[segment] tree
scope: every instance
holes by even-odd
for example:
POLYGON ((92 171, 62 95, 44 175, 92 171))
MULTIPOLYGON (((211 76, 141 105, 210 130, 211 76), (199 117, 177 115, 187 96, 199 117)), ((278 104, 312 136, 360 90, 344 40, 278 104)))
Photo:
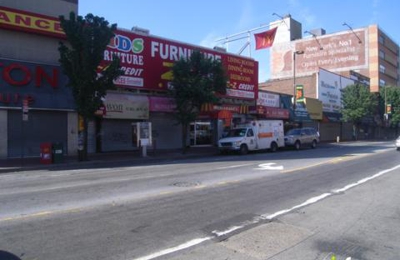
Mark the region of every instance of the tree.
POLYGON ((221 61, 205 57, 205 55, 196 49, 192 53, 190 57, 186 59, 182 58, 174 63, 172 70, 173 73, 172 86, 169 90, 169 95, 174 99, 176 104, 175 112, 175 118, 178 123, 182 125, 182 153, 186 153, 186 147, 187 135, 190 123, 196 120, 199 114, 202 105, 208 103, 216 103, 218 99, 217 95, 226 93, 227 79, 226 73, 221 61))
POLYGON ((361 84, 354 84, 348 86, 342 90, 342 102, 343 108, 341 109, 342 117, 345 122, 353 122, 353 138, 357 139, 358 128, 361 122, 364 117, 372 115, 376 108, 378 103, 377 100, 376 95, 370 92, 369 87, 361 84))
POLYGON ((83 120, 83 131, 79 135, 79 141, 82 145, 79 150, 79 161, 87 160, 87 135, 88 121, 94 117, 95 113, 101 106, 107 90, 115 88, 113 81, 122 74, 119 63, 119 59, 115 57, 111 63, 104 69, 99 69, 99 65, 103 59, 103 53, 113 36, 117 25, 115 24, 111 25, 103 18, 89 14, 84 17, 78 16, 71 12, 68 21, 62 16, 59 17, 61 26, 65 33, 68 44, 60 43, 59 47, 60 57, 59 61, 64 72, 69 78, 68 86, 72 88, 72 92, 78 114, 83 120))
POLYGON ((385 105, 390 105, 391 109, 390 114, 388 114, 389 121, 391 126, 396 128, 397 129, 400 122, 400 88, 398 87, 390 86, 386 86, 380 89, 380 97, 379 101, 380 107, 380 115, 384 116, 383 115, 388 113, 390 111, 387 111, 385 105))

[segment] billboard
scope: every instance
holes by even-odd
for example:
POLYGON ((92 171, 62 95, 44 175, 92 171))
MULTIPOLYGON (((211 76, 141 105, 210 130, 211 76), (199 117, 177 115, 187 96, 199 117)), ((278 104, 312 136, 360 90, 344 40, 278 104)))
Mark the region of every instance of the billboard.
POLYGON ((181 58, 188 58, 194 50, 199 50, 207 57, 214 60, 220 60, 225 68, 228 76, 228 83, 226 97, 240 98, 245 99, 256 99, 258 90, 258 62, 249 58, 220 52, 210 49, 169 40, 152 36, 135 33, 131 31, 121 30, 117 30, 114 37, 104 52, 104 57, 101 67, 105 67, 112 60, 114 55, 118 56, 121 61, 121 66, 124 74, 116 80, 116 86, 124 88, 166 91, 170 85, 173 76, 171 70, 173 63, 181 58))
POLYGON ((271 74, 271 78, 290 77, 293 73, 293 50, 304 51, 302 55, 296 55, 295 67, 297 76, 313 74, 321 68, 332 71, 346 71, 367 68, 368 66, 367 36, 366 29, 353 30, 359 38, 363 40, 360 44, 354 33, 350 31, 343 32, 298 40, 289 44, 282 44, 272 47, 273 52, 271 53, 272 59, 271 74))
POLYGON ((355 84, 353 80, 328 71, 326 70, 320 69, 318 75, 318 95, 317 99, 321 101, 323 106, 323 112, 331 112, 340 113, 340 109, 342 108, 341 99, 341 90, 349 85, 355 84))

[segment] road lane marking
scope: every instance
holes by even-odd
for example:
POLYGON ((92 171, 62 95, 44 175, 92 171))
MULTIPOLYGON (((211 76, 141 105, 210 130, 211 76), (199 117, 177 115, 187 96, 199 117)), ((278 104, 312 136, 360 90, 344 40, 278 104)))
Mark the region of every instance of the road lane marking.
POLYGON ((241 165, 237 165, 227 166, 215 168, 215 169, 219 170, 222 169, 226 169, 237 168, 251 165, 253 164, 243 164, 241 165))
POLYGON ((177 246, 162 250, 158 252, 145 256, 138 258, 134 259, 137 260, 149 260, 154 259, 158 257, 166 255, 185 249, 195 246, 209 240, 213 239, 212 235, 211 237, 210 235, 209 237, 197 238, 177 246))
POLYGON ((222 231, 212 231, 213 236, 210 236, 202 238, 197 238, 184 243, 177 246, 162 250, 152 254, 138 258, 132 260, 150 260, 186 249, 200 244, 218 237, 225 236, 233 232, 251 225, 257 224, 264 220, 268 220, 271 221, 276 218, 280 216, 291 212, 297 209, 311 205, 334 195, 338 194, 365 183, 381 176, 385 174, 400 168, 400 165, 398 165, 393 167, 379 172, 369 177, 364 178, 354 183, 349 184, 342 188, 334 190, 330 192, 324 193, 320 195, 312 197, 303 202, 288 209, 284 209, 271 214, 263 214, 259 217, 255 217, 252 221, 247 221, 243 222, 239 225, 235 225, 226 229, 222 231))

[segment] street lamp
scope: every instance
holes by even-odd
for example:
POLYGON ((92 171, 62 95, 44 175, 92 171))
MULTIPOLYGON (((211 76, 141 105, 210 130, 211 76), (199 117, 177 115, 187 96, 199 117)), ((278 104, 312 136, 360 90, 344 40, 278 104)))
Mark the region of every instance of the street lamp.
POLYGON ((300 55, 304 54, 304 51, 294 51, 293 54, 293 92, 293 112, 295 111, 296 107, 296 55, 300 55))

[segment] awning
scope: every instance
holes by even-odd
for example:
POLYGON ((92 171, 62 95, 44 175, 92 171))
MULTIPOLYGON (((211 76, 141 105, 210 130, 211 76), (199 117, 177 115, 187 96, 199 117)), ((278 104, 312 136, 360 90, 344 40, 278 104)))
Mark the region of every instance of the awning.
POLYGON ((264 106, 260 105, 256 105, 258 106, 251 106, 249 109, 250 113, 258 115, 265 118, 285 119, 289 119, 289 109, 285 109, 281 108, 264 106))
POLYGON ((341 122, 341 117, 343 116, 339 113, 329 112, 325 112, 324 110, 323 114, 323 118, 322 122, 326 122, 325 123, 329 122, 336 123, 341 122))

